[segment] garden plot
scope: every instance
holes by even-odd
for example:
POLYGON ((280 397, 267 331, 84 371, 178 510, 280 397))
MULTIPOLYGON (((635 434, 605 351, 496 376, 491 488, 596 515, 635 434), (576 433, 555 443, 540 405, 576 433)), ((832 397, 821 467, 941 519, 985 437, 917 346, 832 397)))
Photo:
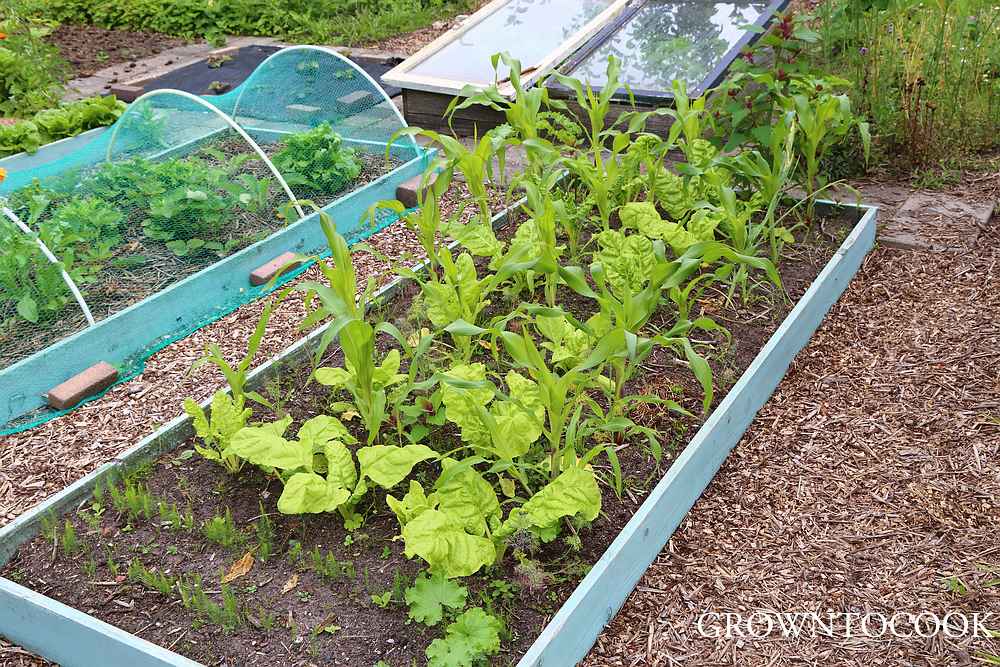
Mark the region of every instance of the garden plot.
POLYGON ((397 111, 366 74, 331 50, 290 47, 271 56, 240 88, 210 102, 185 93, 159 90, 146 95, 106 132, 53 146, 53 155, 9 157, 4 232, 15 251, 5 255, 0 306, 3 322, 0 383, 11 390, 0 414, 11 430, 51 417, 40 398, 51 388, 101 360, 114 365, 121 377, 135 375, 148 354, 268 290, 248 284, 249 272, 288 251, 308 254, 324 247, 322 233, 309 211, 321 207, 336 216, 343 232, 354 242, 396 219, 389 211, 369 221, 363 214, 376 201, 394 197, 397 185, 423 171, 428 156, 408 138, 390 148, 390 136, 403 126, 397 111), (39 235, 45 250, 26 230, 39 235))
MULTIPOLYGON (((200 662, 266 660, 293 665, 299 656, 336 664, 373 664, 382 658, 402 665, 422 656, 434 632, 408 620, 407 590, 417 577, 419 591, 431 585, 419 585, 419 566, 405 557, 403 545, 393 539, 399 528, 388 508, 366 516, 364 527, 353 532, 324 516, 283 516, 276 506, 282 490, 278 481, 258 473, 234 478, 217 465, 192 456, 199 439, 176 442, 165 456, 142 465, 122 482, 101 481, 85 509, 64 520, 44 519, 41 536, 8 564, 5 575, 73 607, 88 609, 97 617, 200 662), (155 623, 117 611, 140 601, 155 623), (207 583, 223 578, 221 605, 206 597, 207 583), (290 656, 285 649, 290 640, 297 647, 290 656)), ((580 544, 538 545, 537 565, 511 558, 498 573, 464 580, 449 592, 458 605, 467 599, 487 605, 503 618, 514 641, 504 648, 506 659, 517 659, 527 648, 636 511, 661 475, 698 429, 696 419, 682 425, 655 408, 638 418, 651 429, 675 431, 661 462, 633 445, 620 454, 620 465, 630 471, 622 497, 607 487, 602 494, 602 518, 579 534, 580 544)), ((715 374, 735 379, 743 373, 790 308, 779 300, 756 308, 730 309, 706 301, 716 319, 726 322, 736 339, 730 355, 714 364, 715 374)), ((328 399, 322 387, 305 385, 312 369, 286 366, 267 380, 268 391, 287 397, 281 410, 302 424, 325 410, 328 399)), ((793 297, 800 297, 837 250, 834 240, 815 233, 802 236, 793 255, 780 265, 782 281, 793 297)), ((666 355, 656 354, 646 363, 654 372, 635 379, 635 390, 678 399, 693 388, 666 355)), ((835 217, 825 226, 837 239, 846 238, 856 217, 835 217)), ((393 318, 405 317, 413 290, 399 295, 387 314, 393 318)), ((418 469, 413 476, 428 488, 434 485, 428 471, 418 469)), ((340 351, 324 360, 323 365, 343 365, 340 351)), ((175 427, 161 436, 169 440, 181 429, 175 427)), ((391 349, 391 339, 379 341, 380 349, 391 349)), ((364 432, 347 422, 349 430, 364 438, 364 432)), ((582 302, 577 314, 588 315, 582 302)), ((574 300, 564 293, 561 303, 574 300)))
MULTIPOLYGON (((766 163, 755 148, 729 158, 700 135, 698 102, 678 101, 686 133, 677 143, 687 162, 673 170, 661 163, 674 139, 613 140, 614 152, 605 156, 603 131, 568 145, 534 137, 523 170, 512 178, 526 198, 495 222, 506 222, 497 235, 490 221, 487 166, 534 131, 524 107, 538 97, 523 91, 508 104, 513 126, 488 134, 472 149, 430 132, 446 160, 419 211, 407 217, 428 259, 420 271, 397 265, 402 280, 375 295, 370 284, 355 302, 358 282, 346 240, 324 219, 333 262, 318 266, 325 280, 296 286, 307 294, 305 322, 333 321, 249 378, 246 372, 266 334, 271 310, 266 308, 241 363, 233 367, 213 352, 204 361, 224 368, 231 387, 202 404, 185 402, 186 413, 123 457, 8 529, 7 550, 43 531, 4 571, 57 593, 30 553, 55 551, 60 572, 80 566, 82 576, 155 601, 156 613, 132 629, 175 651, 170 655, 6 583, 12 610, 4 632, 29 647, 51 646, 42 636, 57 627, 98 649, 136 660, 250 660, 258 650, 272 662, 313 658, 349 664, 374 660, 466 665, 493 655, 532 664, 581 656, 698 495, 861 262, 874 239, 874 210, 787 201, 795 129, 785 124, 768 189, 736 186, 739 178, 755 183, 766 163), (464 175, 475 216, 464 224, 442 217, 436 202, 458 170, 464 175), (58 619, 43 628, 22 622, 45 608, 58 619)), ((97 611, 93 599, 64 598, 118 624, 133 622, 97 611)), ((54 645, 47 656, 66 659, 54 645)))

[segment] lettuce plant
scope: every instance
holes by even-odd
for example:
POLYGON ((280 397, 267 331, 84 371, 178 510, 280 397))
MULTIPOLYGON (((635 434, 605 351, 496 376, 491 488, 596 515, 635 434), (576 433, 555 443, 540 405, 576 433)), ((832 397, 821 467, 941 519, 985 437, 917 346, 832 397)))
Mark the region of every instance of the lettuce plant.
POLYGON ((354 150, 343 145, 343 138, 325 122, 307 131, 290 135, 282 141, 282 148, 273 156, 272 161, 290 185, 301 185, 311 193, 333 194, 341 190, 358 177, 362 169, 362 164, 354 150))

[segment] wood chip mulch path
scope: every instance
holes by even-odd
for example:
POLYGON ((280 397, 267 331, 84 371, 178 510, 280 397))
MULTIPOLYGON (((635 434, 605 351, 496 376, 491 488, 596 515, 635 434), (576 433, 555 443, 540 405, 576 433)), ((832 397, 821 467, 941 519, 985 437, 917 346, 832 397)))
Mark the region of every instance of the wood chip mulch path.
MULTIPOLYGON (((705 637, 696 624, 703 613, 800 612, 915 613, 993 612, 991 629, 1000 630, 1000 263, 1000 243, 994 240, 963 255, 876 249, 719 472, 588 657, 585 666, 730 665, 772 667, 787 665, 979 665, 1000 654, 1000 639, 855 637, 784 638, 778 631, 763 639, 705 637)), ((702 624, 709 636, 725 629, 725 622, 708 615, 702 624)))

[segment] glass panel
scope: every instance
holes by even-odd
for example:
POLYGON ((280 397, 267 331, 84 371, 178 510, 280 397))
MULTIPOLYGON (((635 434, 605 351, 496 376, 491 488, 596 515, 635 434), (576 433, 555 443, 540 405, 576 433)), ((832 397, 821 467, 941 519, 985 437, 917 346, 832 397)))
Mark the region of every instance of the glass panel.
POLYGON ((589 82, 596 87, 606 84, 605 71, 609 54, 622 60, 622 80, 636 90, 657 91, 670 91, 673 79, 686 80, 689 91, 703 82, 725 55, 745 33, 742 27, 755 21, 768 6, 766 0, 738 0, 726 3, 707 0, 651 0, 612 36, 584 60, 572 73, 573 77, 589 82))
MULTIPOLYGON (((493 72, 490 61, 492 54, 506 51, 521 61, 523 69, 526 73, 602 12, 610 7, 614 0, 512 0, 410 70, 410 74, 475 84, 488 85, 493 82, 493 72)), ((501 69, 501 78, 507 73, 501 69)))

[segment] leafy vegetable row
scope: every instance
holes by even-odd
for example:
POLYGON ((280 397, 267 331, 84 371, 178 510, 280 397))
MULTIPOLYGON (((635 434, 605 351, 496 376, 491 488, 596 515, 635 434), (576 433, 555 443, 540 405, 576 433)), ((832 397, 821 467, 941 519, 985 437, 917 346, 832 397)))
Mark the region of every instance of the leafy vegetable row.
MULTIPOLYGON (((0 240, 6 250, 0 258, 0 322, 11 326, 17 323, 15 316, 32 323, 47 322, 59 316, 72 299, 60 272, 64 269, 81 289, 96 283, 106 268, 139 268, 147 262, 133 230, 140 229, 143 243, 161 244, 179 258, 224 257, 252 240, 230 231, 238 217, 247 213, 272 218, 278 214, 272 204, 272 196, 278 191, 272 178, 256 174, 252 166, 260 160, 252 153, 229 155, 209 145, 192 156, 152 160, 137 158, 102 163, 94 169, 55 177, 12 193, 7 203, 38 236, 61 262, 54 264, 43 255, 33 238, 24 234, 6 218, 0 218, 0 240)), ((343 145, 341 137, 326 123, 308 131, 286 137, 272 159, 277 167, 304 196, 327 196, 343 189, 361 173, 362 163, 355 151, 343 145)))

